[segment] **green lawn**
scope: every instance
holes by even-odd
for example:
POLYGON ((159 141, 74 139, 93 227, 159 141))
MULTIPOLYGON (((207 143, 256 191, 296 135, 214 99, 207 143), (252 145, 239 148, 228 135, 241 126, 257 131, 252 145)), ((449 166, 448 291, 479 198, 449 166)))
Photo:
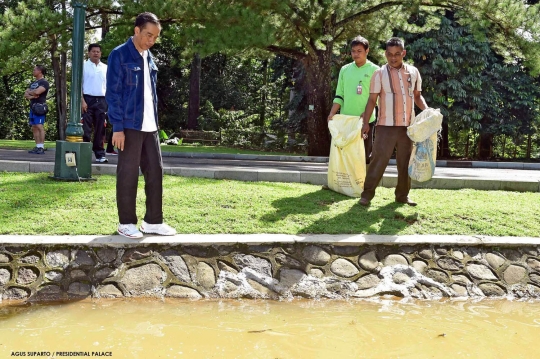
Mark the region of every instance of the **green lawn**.
MULTIPOLYGON (((496 191, 458 190, 435 190, 419 189, 411 191, 411 196, 420 203, 416 208, 394 203, 394 189, 380 188, 370 207, 366 208, 359 205, 357 200, 312 185, 287 183, 245 182, 164 176, 164 219, 182 233, 278 233, 293 234, 316 233, 355 233, 397 235, 412 234, 440 234, 514 236, 540 236, 540 223, 538 216, 540 193, 525 193, 496 191)), ((96 182, 59 182, 49 179, 47 174, 0 173, 0 234, 115 234, 117 220, 115 197, 115 176, 96 176, 96 182)), ((144 198, 142 178, 139 185, 138 202, 139 221, 143 218, 144 198)))
MULTIPOLYGON (((236 154, 245 154, 268 155, 302 156, 306 154, 282 152, 272 152, 252 150, 247 150, 227 147, 219 146, 209 146, 193 144, 184 144, 180 145, 162 145, 162 152, 174 152, 197 153, 213 153, 236 154)), ((35 142, 30 140, 0 140, 0 149, 31 149, 35 146, 35 142)), ((45 148, 55 148, 56 145, 55 141, 45 141, 45 148)))

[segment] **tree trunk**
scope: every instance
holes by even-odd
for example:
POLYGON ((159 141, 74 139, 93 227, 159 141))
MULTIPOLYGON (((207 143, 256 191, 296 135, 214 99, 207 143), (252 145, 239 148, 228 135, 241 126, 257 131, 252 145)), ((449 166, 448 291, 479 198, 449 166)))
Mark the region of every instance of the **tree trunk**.
POLYGON ((268 60, 264 60, 262 65, 263 79, 263 86, 261 89, 261 101, 259 113, 259 125, 261 128, 261 132, 264 133, 264 127, 266 119, 266 105, 267 95, 268 73, 268 60))
POLYGON ((110 31, 110 21, 107 13, 102 13, 101 16, 101 39, 103 40, 108 32, 110 31))
POLYGON ((57 131, 59 140, 65 140, 65 130, 67 123, 67 90, 66 75, 65 73, 67 65, 67 54, 63 51, 58 54, 58 44, 56 36, 51 36, 50 39, 51 48, 50 49, 54 80, 55 90, 55 101, 57 113, 57 131))
POLYGON ((306 71, 306 81, 308 104, 307 130, 308 134, 308 156, 328 156, 330 151, 330 146, 331 140, 326 119, 330 110, 332 99, 331 76, 331 52, 318 50, 316 58, 307 57, 305 65, 306 71))
POLYGON ((479 159, 488 159, 492 157, 493 139, 493 134, 487 133, 481 133, 479 136, 478 151, 478 155, 479 159))
POLYGON ((527 160, 529 160, 531 159, 532 141, 532 135, 533 134, 529 133, 527 139, 526 157, 527 160))
POLYGON ((502 158, 506 157, 505 156, 506 139, 506 135, 503 136, 502 152, 502 158))
POLYGON ((198 126, 198 122, 200 102, 200 85, 201 63, 201 59, 199 54, 195 54, 193 58, 191 63, 190 80, 189 97, 188 110, 188 119, 187 128, 191 130, 195 130, 198 126))
POLYGON ((441 158, 449 158, 451 154, 450 155, 449 144, 449 129, 448 122, 444 121, 443 120, 442 128, 440 146, 439 154, 441 158))

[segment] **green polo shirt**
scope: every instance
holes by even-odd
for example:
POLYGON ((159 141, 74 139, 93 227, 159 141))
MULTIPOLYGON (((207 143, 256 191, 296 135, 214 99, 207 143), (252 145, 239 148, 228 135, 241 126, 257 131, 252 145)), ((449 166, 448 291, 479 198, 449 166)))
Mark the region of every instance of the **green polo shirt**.
MULTIPOLYGON (((341 105, 340 114, 347 115, 359 115, 363 113, 368 101, 370 93, 370 85, 372 74, 380 68, 368 60, 363 66, 359 67, 353 62, 342 67, 339 74, 338 83, 335 97, 333 102, 341 105), (362 94, 357 94, 357 86, 361 84, 362 86, 362 94)), ((369 122, 375 121, 375 114, 373 113, 369 122)))

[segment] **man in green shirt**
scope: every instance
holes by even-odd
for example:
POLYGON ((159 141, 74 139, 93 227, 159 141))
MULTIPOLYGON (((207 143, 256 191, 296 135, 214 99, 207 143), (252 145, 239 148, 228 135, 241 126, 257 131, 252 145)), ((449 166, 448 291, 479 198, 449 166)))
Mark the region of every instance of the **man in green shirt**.
MULTIPOLYGON (((370 93, 370 85, 372 74, 380 68, 367 59, 369 51, 369 41, 361 36, 357 36, 351 42, 351 54, 353 61, 341 68, 339 75, 337 88, 332 108, 328 117, 328 121, 332 120, 332 117, 339 112, 343 115, 360 116, 364 111, 368 101, 370 93)), ((365 153, 366 163, 369 163, 372 148, 373 138, 373 130, 375 122, 375 116, 373 113, 369 121, 370 125, 370 130, 364 140, 365 153)))

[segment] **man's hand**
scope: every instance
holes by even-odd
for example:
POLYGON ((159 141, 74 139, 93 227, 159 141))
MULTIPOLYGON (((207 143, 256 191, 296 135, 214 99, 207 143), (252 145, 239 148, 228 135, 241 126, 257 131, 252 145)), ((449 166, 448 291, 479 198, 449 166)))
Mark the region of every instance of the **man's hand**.
POLYGON ((82 109, 82 113, 86 113, 87 112, 87 108, 88 108, 87 104, 84 100, 83 98, 81 104, 82 109))
POLYGON ((365 122, 365 121, 363 122, 362 131, 363 137, 364 139, 367 138, 367 134, 369 133, 370 129, 369 122, 365 122))
POLYGON ((121 132, 113 132, 112 141, 113 146, 116 146, 120 151, 124 151, 125 136, 123 131, 119 131, 121 132))
POLYGON ((333 118, 334 115, 329 115, 327 118, 327 122, 330 122, 333 118))

